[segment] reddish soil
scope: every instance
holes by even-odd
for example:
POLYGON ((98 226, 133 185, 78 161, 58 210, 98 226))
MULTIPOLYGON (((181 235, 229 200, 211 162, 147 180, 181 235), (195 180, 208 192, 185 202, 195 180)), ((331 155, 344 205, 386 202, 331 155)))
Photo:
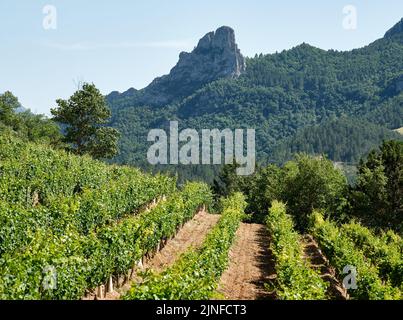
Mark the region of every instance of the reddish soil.
POLYGON ((207 213, 208 212, 200 212, 179 231, 175 238, 169 241, 166 246, 151 259, 144 264, 144 268, 149 269, 159 272, 171 265, 177 260, 179 256, 191 247, 197 248, 201 245, 209 231, 210 231, 217 222, 220 216, 207 213))
POLYGON ((232 300, 269 300, 275 298, 274 294, 265 289, 265 284, 270 283, 275 278, 274 263, 269 249, 270 239, 266 229, 264 225, 243 223, 237 232, 235 241, 230 251, 230 260, 229 267, 223 274, 218 289, 218 293, 224 296, 225 299, 232 300))
POLYGON ((304 247, 304 258, 309 261, 313 269, 317 270, 320 274, 323 280, 329 283, 329 287, 327 293, 330 299, 337 300, 344 300, 348 299, 348 295, 341 282, 336 278, 336 274, 334 268, 331 267, 327 259, 322 252, 319 247, 317 243, 311 235, 305 235, 302 239, 302 243, 304 247))

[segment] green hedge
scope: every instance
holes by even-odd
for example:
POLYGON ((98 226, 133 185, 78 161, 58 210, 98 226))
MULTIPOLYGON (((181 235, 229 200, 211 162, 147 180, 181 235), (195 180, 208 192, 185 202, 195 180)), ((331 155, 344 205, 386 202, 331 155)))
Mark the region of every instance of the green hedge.
POLYGON ((300 236, 294 229, 294 225, 291 216, 286 214, 286 205, 280 202, 274 201, 270 209, 266 221, 267 227, 271 237, 271 243, 270 247, 275 258, 276 266, 275 265, 277 276, 276 280, 277 296, 283 300, 318 300, 326 298, 327 284, 322 280, 317 272, 310 268, 309 263, 303 259, 303 249, 300 243, 300 236))
POLYGON ((200 206, 209 204, 212 198, 209 187, 203 184, 191 183, 186 185, 182 191, 176 193, 153 209, 104 227, 87 235, 82 234, 68 224, 66 229, 60 234, 52 228, 39 228, 32 235, 24 250, 19 250, 5 253, 0 259, 0 299, 79 299, 84 295, 87 289, 95 287, 105 282, 113 274, 126 274, 146 253, 155 249, 160 241, 173 235, 180 226, 192 217, 200 206), (46 279, 44 271, 48 266, 55 269, 57 277, 56 288, 49 290, 44 289, 43 283, 46 279))
POLYGON ((134 285, 127 295, 123 298, 127 300, 148 300, 152 299, 161 300, 196 300, 209 299, 214 292, 223 271, 227 268, 228 260, 228 253, 233 241, 241 220, 243 216, 246 205, 243 195, 236 194, 230 198, 223 200, 222 209, 223 207, 222 215, 218 223, 208 235, 201 248, 197 250, 191 249, 186 253, 172 266, 159 274, 146 274, 143 283, 139 285, 134 285))
POLYGON ((356 247, 352 240, 348 237, 342 229, 337 227, 333 222, 324 220, 323 215, 318 212, 314 212, 310 218, 310 228, 312 233, 330 262, 335 268, 340 279, 344 279, 343 269, 347 266, 354 266, 357 271, 357 289, 352 289, 347 292, 352 298, 366 300, 383 300, 402 299, 400 289, 394 287, 388 282, 382 281, 378 270, 365 255, 361 248, 356 247))

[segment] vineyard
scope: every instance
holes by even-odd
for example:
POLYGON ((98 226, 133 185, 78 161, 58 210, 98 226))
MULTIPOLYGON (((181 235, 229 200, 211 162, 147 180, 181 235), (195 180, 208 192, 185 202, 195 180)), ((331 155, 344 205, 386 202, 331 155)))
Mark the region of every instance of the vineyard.
POLYGON ((403 242, 400 236, 391 231, 379 234, 355 221, 342 224, 325 218, 321 211, 316 210, 309 217, 309 226, 305 235, 297 230, 292 215, 288 214, 287 205, 275 200, 266 214, 265 224, 251 224, 245 212, 248 198, 239 192, 221 199, 218 206, 209 186, 203 183, 189 182, 178 188, 175 179, 162 175, 150 175, 130 167, 108 165, 90 158, 77 156, 36 144, 27 143, 8 136, 0 136, 0 300, 43 300, 113 299, 136 300, 271 299, 292 300, 359 299, 402 299, 403 281, 403 242), (346 265, 356 268, 356 288, 343 288, 346 265))

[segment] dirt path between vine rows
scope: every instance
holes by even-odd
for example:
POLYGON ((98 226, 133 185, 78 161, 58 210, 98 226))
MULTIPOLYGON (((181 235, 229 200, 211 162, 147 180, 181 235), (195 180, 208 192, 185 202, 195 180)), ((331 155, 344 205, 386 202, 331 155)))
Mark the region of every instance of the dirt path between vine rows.
POLYGON ((180 230, 174 239, 170 240, 164 249, 159 252, 149 261, 145 263, 144 268, 153 270, 157 272, 161 272, 167 267, 173 264, 179 257, 183 253, 191 247, 197 248, 201 245, 209 231, 211 230, 218 221, 221 215, 215 215, 204 212, 200 212, 180 230))
POLYGON ((311 267, 319 272, 321 277, 324 281, 328 282, 329 286, 327 291, 327 295, 334 300, 344 300, 348 299, 347 293, 342 284, 336 277, 336 273, 334 269, 330 265, 327 259, 322 252, 314 238, 310 235, 304 235, 301 240, 302 244, 304 248, 304 257, 311 265, 311 267))
POLYGON ((218 293, 228 300, 270 300, 275 298, 274 294, 265 289, 265 283, 270 283, 275 277, 274 262, 269 248, 270 240, 266 227, 263 225, 242 223, 236 234, 235 241, 229 253, 230 259, 229 267, 223 274, 218 287, 218 293))
MULTIPOLYGON (((192 247, 197 248, 202 244, 207 234, 214 226, 218 222, 220 215, 216 215, 210 214, 204 211, 201 211, 191 220, 183 226, 175 237, 167 242, 166 246, 153 257, 143 265, 143 269, 151 269, 157 272, 160 272, 173 264, 180 256, 182 254, 192 247)), ((106 300, 115 300, 119 299, 121 295, 129 290, 132 284, 133 283, 128 283, 116 292, 108 293, 106 300)))

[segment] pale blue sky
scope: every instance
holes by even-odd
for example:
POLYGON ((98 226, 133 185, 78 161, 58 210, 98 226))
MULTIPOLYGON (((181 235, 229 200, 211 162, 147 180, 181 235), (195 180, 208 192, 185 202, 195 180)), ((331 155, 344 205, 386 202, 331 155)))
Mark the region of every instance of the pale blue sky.
POLYGON ((303 42, 325 49, 346 50, 363 46, 383 36, 385 32, 403 17, 403 0, 359 0, 355 1, 339 0, 326 1, 320 0, 293 1, 289 0, 274 1, 268 0, 146 0, 118 0, 112 1, 90 0, 0 0, 0 92, 10 90, 19 97, 22 104, 35 112, 47 114, 57 98, 67 98, 75 91, 77 81, 94 82, 105 95, 113 90, 124 91, 131 87, 142 88, 156 77, 167 73, 176 64, 180 51, 190 51, 204 34, 223 25, 228 25, 235 29, 238 44, 244 55, 252 56, 256 53, 270 53, 290 48, 303 42), (343 7, 351 4, 357 7, 358 26, 356 30, 345 30, 342 25, 343 19, 343 7), (41 10, 47 3, 57 8, 57 30, 45 30, 42 25, 44 15, 41 10))

